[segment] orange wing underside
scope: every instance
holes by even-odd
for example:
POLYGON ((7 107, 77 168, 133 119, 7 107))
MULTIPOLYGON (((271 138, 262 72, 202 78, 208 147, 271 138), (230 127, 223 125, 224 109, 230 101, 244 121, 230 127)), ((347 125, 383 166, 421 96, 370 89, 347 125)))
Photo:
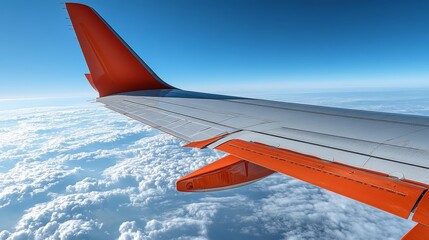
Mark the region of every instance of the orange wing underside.
MULTIPOLYGON (((216 149, 231 154, 178 180, 176 185, 178 190, 188 192, 217 190, 236 187, 261 179, 275 172, 279 172, 372 206, 406 219, 414 212, 412 220, 419 223, 402 239, 429 239, 429 196, 426 192, 429 186, 392 177, 382 173, 370 171, 334 162, 327 161, 314 157, 279 148, 269 146, 264 144, 239 140, 231 140, 217 146, 216 149), (421 238, 416 238, 416 236, 424 236, 421 238)), ((208 140, 186 144, 185 147, 203 148, 217 141, 224 136, 220 136, 208 140)))

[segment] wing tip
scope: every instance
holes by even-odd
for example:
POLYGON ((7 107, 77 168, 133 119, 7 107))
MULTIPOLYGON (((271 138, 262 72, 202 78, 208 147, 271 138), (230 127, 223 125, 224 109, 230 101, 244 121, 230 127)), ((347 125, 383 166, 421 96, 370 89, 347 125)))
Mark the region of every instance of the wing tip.
POLYGON ((128 92, 141 90, 162 89, 174 89, 174 87, 161 80, 147 65, 98 13, 92 8, 86 5, 78 3, 67 2, 66 7, 76 34, 91 75, 92 82, 101 97, 124 92, 128 92))

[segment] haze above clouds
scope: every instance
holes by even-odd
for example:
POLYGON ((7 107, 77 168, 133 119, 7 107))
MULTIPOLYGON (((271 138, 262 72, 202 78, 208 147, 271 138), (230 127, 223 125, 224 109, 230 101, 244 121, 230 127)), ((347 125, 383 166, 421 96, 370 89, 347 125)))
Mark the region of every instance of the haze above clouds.
MULTIPOLYGON (((201 193, 180 193, 175 190, 175 180, 221 157, 221 152, 180 148, 185 142, 103 108, 100 104, 82 99, 57 100, 53 99, 35 103, 32 99, 32 108, 23 108, 26 104, 20 103, 21 108, 13 109, 7 106, 0 109, 0 239, 87 239, 105 239, 109 238, 130 239, 364 239, 398 239, 412 227, 413 223, 280 174, 275 174, 261 181, 241 188, 219 192, 201 193)), ((418 91, 398 94, 394 92, 351 93, 299 94, 292 95, 282 94, 267 96, 273 99, 372 110, 429 115, 429 93, 418 91)))

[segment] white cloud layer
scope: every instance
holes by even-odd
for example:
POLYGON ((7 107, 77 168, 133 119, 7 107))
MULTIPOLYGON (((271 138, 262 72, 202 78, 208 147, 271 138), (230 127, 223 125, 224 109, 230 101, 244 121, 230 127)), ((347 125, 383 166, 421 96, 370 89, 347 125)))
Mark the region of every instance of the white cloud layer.
MULTIPOLYGON (((111 112, 94 103, 83 103, 60 107, 43 107, 0 111, 0 239, 239 239, 398 239, 412 227, 413 223, 280 174, 275 174, 257 183, 236 189, 219 192, 201 193, 180 193, 175 190, 175 181, 185 174, 221 157, 222 153, 209 150, 181 149, 184 142, 120 115, 111 112)), ((310 98, 306 94, 303 98, 309 103, 335 104, 348 107, 418 113, 429 115, 428 98, 410 98, 400 103, 387 102, 382 98, 354 97, 354 99, 319 95, 310 98)))

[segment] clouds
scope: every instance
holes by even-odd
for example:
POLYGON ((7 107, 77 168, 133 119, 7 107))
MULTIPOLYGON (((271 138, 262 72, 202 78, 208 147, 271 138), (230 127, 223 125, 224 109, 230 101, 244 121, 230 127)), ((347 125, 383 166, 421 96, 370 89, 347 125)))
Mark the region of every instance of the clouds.
MULTIPOLYGON (((139 220, 142 208, 151 209, 168 192, 174 192, 175 180, 189 171, 216 159, 221 155, 208 151, 184 150, 180 147, 183 143, 173 137, 161 134, 155 130, 116 114, 109 114, 107 110, 89 105, 82 107, 74 107, 22 110, 12 113, 10 118, 3 117, 0 121, 11 122, 8 127, 9 144, 3 139, 1 164, 5 170, 1 177, 0 212, 16 211, 16 218, 4 217, 0 223, 6 230, 2 232, 2 238, 16 239, 20 237, 44 239, 48 236, 55 238, 73 238, 77 236, 105 237, 120 236, 119 227, 129 218, 139 220), (7 162, 17 162, 9 166, 7 162)), ((173 229, 177 229, 179 220, 163 224, 167 230, 153 228, 150 218, 148 228, 153 232, 166 233, 173 229)), ((193 225, 195 221, 183 219, 187 226, 193 225)), ((138 225, 143 227, 144 221, 140 220, 138 225)), ((171 202, 171 209, 176 205, 171 202)))
POLYGON ((141 229, 138 228, 135 221, 128 221, 124 222, 120 225, 119 230, 120 233, 119 240, 134 240, 143 239, 144 236, 141 229))
MULTIPOLYGON (((183 142, 118 114, 112 113, 97 104, 83 102, 69 106, 0 111, 0 239, 86 239, 220 239, 224 238, 273 239, 398 239, 411 227, 412 223, 348 199, 279 174, 275 174, 259 182, 240 188, 220 192, 198 193, 180 193, 175 190, 175 181, 190 172, 220 158, 224 154, 216 151, 182 148, 183 142)), ((366 103, 367 107, 380 105, 380 102, 366 103)), ((411 99, 408 109, 413 106, 411 99)))
POLYGON ((15 227, 15 235, 30 230, 29 238, 33 237, 37 239, 46 239, 51 236, 55 239, 59 238, 66 239, 75 238, 79 236, 91 237, 102 228, 103 223, 98 221, 96 217, 96 212, 110 205, 114 205, 127 199, 123 191, 117 190, 118 191, 100 192, 91 192, 83 194, 72 194, 56 197, 50 201, 36 205, 26 211, 15 227))
POLYGON ((244 216, 243 222, 250 226, 257 226, 256 222, 262 224, 263 228, 245 228, 241 230, 258 233, 265 232, 269 234, 280 234, 286 239, 398 239, 412 224, 388 214, 338 195, 303 183, 294 179, 285 179, 280 175, 275 175, 264 183, 258 183, 259 187, 268 185, 268 189, 264 190, 267 195, 258 202, 254 204, 253 212, 248 217, 244 216))

